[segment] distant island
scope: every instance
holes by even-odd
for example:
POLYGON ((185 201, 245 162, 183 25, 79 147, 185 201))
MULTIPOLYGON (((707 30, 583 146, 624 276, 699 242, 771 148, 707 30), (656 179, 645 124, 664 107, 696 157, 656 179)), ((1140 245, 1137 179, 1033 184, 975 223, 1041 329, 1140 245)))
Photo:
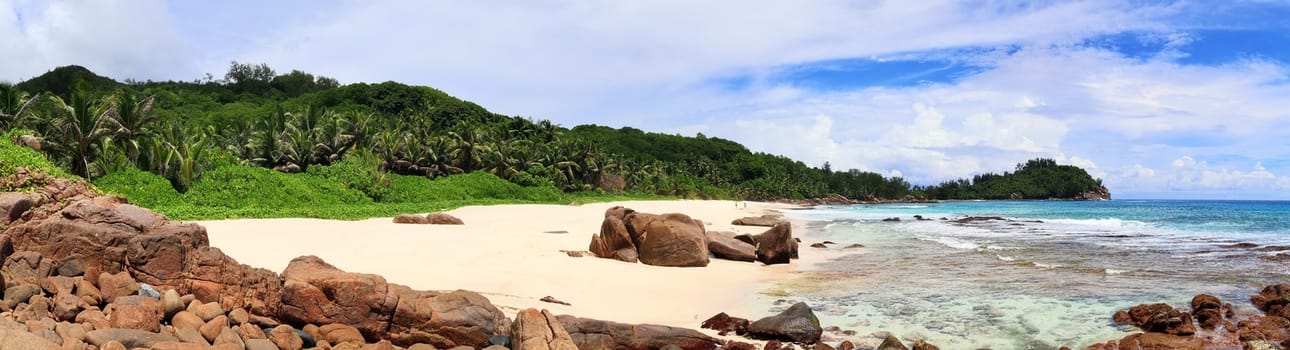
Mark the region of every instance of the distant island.
POLYGON ((734 141, 699 134, 693 137, 593 125, 565 128, 547 121, 498 114, 433 88, 392 82, 340 84, 337 80, 300 71, 278 74, 266 65, 233 62, 222 80, 212 76, 188 82, 116 81, 79 66, 63 66, 18 84, 0 83, 0 130, 12 141, 40 149, 60 169, 91 181, 98 187, 178 218, 208 218, 297 215, 352 218, 475 203, 510 202, 559 202, 661 197, 773 201, 839 197, 862 201, 969 199, 1109 199, 1108 190, 1083 170, 1048 159, 1034 159, 1018 165, 1014 172, 984 174, 931 186, 915 186, 903 179, 855 169, 833 170, 827 163, 819 168, 779 155, 754 152, 734 141))

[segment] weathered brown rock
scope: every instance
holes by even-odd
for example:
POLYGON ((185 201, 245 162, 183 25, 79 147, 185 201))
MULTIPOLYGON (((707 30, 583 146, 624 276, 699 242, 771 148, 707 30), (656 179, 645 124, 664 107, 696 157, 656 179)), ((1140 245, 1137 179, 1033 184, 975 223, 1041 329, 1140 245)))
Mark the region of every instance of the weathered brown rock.
POLYGON ((426 221, 428 224, 439 225, 464 225, 464 222, 460 219, 454 216, 444 213, 431 213, 426 215, 426 221))
POLYGON ((213 345, 230 344, 235 345, 234 348, 238 348, 240 349, 245 347, 245 342, 241 339, 237 333, 230 328, 223 328, 212 343, 213 345))
POLYGON ((893 336, 888 335, 883 341, 875 350, 909 350, 900 340, 893 336))
POLYGON ((23 284, 40 285, 51 273, 53 269, 52 262, 42 256, 39 252, 29 251, 17 251, 5 258, 2 270, 0 270, 4 276, 5 288, 23 284))
POLYGON ((616 216, 610 216, 608 212, 602 223, 600 234, 594 234, 588 249, 598 257, 615 259, 627 262, 634 263, 638 261, 638 255, 634 244, 623 221, 616 216))
POLYGON ((0 193, 0 224, 6 224, 17 220, 35 205, 35 201, 27 194, 15 192, 0 193))
POLYGON ((104 273, 100 274, 98 281, 100 291, 104 300, 115 300, 119 297, 131 296, 137 294, 140 286, 125 270, 116 274, 104 273))
POLYGON ((1129 323, 1140 328, 1145 331, 1187 336, 1195 334, 1195 328, 1190 315, 1176 310, 1167 304, 1159 303, 1155 304, 1141 304, 1128 309, 1129 323))
POLYGON ((344 343, 364 343, 365 341, 363 336, 358 329, 348 325, 342 324, 327 324, 319 328, 321 340, 326 340, 329 344, 338 345, 344 343))
POLYGON ((267 339, 250 339, 245 341, 246 350, 279 350, 276 345, 267 339))
POLYGON ((30 284, 21 284, 5 289, 4 293, 3 308, 7 309, 11 309, 22 303, 26 303, 33 296, 39 295, 43 293, 43 289, 36 285, 30 284))
POLYGON ((244 323, 237 326, 236 332, 243 340, 258 339, 267 339, 267 335, 263 331, 261 328, 256 325, 248 323, 244 323))
POLYGON ((165 341, 156 343, 151 346, 151 349, 156 350, 207 350, 208 345, 187 343, 176 341, 165 341))
POLYGON ((55 319, 63 321, 73 321, 77 315, 82 310, 79 306, 81 299, 70 293, 59 293, 53 299, 53 308, 52 312, 55 319))
POLYGON ((181 342, 206 345, 210 345, 208 340, 198 331, 192 328, 183 328, 175 330, 175 335, 181 342))
POLYGON ((755 261, 756 257, 756 247, 753 245, 734 238, 736 233, 721 231, 707 231, 705 234, 707 242, 707 247, 709 251, 714 257, 722 259, 740 261, 755 261))
POLYGON ((388 283, 379 275, 344 272, 313 256, 294 258, 282 275, 285 280, 281 317, 286 321, 299 324, 321 324, 342 323, 354 326, 366 337, 373 339, 385 338, 398 345, 408 345, 421 342, 441 347, 451 347, 459 345, 480 346, 486 345, 491 335, 509 333, 509 320, 485 298, 471 291, 456 291, 447 293, 414 291, 404 286, 388 283))
POLYGON ((516 350, 578 350, 571 337, 558 320, 546 310, 539 310, 530 308, 518 312, 515 320, 512 325, 511 340, 511 349, 516 350))
POLYGON ((116 328, 144 330, 158 333, 163 314, 159 300, 143 296, 127 296, 116 298, 114 302, 115 308, 108 316, 111 327, 116 328))
POLYGON ((397 224, 428 224, 429 222, 425 216, 410 214, 401 214, 393 218, 393 222, 397 224))
POLYGON ((789 263, 796 254, 797 241, 792 237, 790 223, 785 222, 777 225, 759 235, 756 254, 758 260, 768 265, 789 263))
POLYGON ((716 349, 721 341, 693 330, 655 325, 635 325, 575 317, 567 315, 560 315, 556 317, 569 333, 576 346, 582 350, 623 349, 632 350, 659 349, 672 345, 685 350, 707 350, 716 349))
POLYGON ((60 345, 29 332, 11 329, 7 329, 0 327, 0 349, 27 350, 60 350, 60 345))
POLYGON ((757 226, 772 227, 788 221, 781 214, 766 214, 758 217, 747 217, 736 219, 732 221, 732 225, 757 226))
POLYGON ((1258 294, 1252 296, 1251 301, 1258 309, 1268 315, 1290 318, 1290 307, 1286 307, 1290 302, 1290 283, 1280 284, 1267 286, 1258 294))
POLYGON ((184 305, 182 304, 181 297, 177 291, 173 289, 168 289, 162 293, 161 301, 163 313, 165 317, 171 317, 177 313, 184 310, 184 305))
POLYGON ((101 329, 110 328, 110 324, 105 314, 101 311, 97 309, 91 309, 89 310, 84 310, 77 315, 75 321, 77 323, 89 325, 97 329, 101 329))
POLYGON ((636 219, 642 213, 634 213, 628 216, 638 234, 636 247, 639 254, 639 259, 642 263, 658 266, 683 267, 699 267, 706 266, 709 262, 706 238, 702 228, 695 224, 692 218, 683 214, 672 213, 636 219))
POLYGON ((1127 336, 1119 341, 1118 345, 1120 350, 1199 350, 1204 349, 1202 340, 1196 337, 1173 335, 1162 333, 1138 333, 1127 336))
POLYGON ((1290 321, 1285 318, 1277 316, 1261 315, 1263 316, 1253 316, 1237 322, 1236 329, 1236 335, 1241 341, 1258 340, 1263 340, 1275 343, 1281 343, 1290 340, 1290 335, 1287 331, 1290 327, 1290 321))
POLYGON ((621 206, 614 206, 607 209, 605 213, 605 218, 614 217, 620 220, 626 220, 627 216, 628 215, 636 212, 632 209, 621 206))
POLYGON ((156 343, 168 341, 179 341, 173 336, 140 330, 132 329, 123 329, 109 328, 107 329, 97 329, 86 333, 86 340, 89 344, 102 347, 105 344, 111 341, 116 341, 121 343, 127 348, 143 348, 150 347, 156 343))
POLYGON ((224 329, 229 328, 227 316, 221 315, 209 321, 208 321, 198 328, 199 333, 208 341, 213 341, 224 329))
POLYGON ((717 314, 702 322, 701 328, 710 329, 718 331, 720 335, 726 335, 732 333, 739 335, 743 335, 747 333, 747 329, 749 324, 749 320, 736 317, 732 317, 723 312, 717 314))
POLYGON ((171 317, 171 324, 177 329, 185 329, 183 328, 198 329, 206 322, 191 312, 187 311, 180 311, 171 317))
POLYGON ((222 307, 219 303, 213 302, 208 303, 191 303, 186 310, 204 321, 210 321, 225 314, 222 307))
POLYGON ((772 339, 806 344, 810 344, 819 342, 823 330, 817 318, 809 306, 802 302, 798 302, 779 314, 763 318, 753 322, 748 327, 748 335, 753 338, 760 339, 772 339))
POLYGON ((932 344, 930 344, 925 341, 920 339, 916 341, 912 346, 912 350, 939 350, 939 347, 932 344))
POLYGON ((303 347, 303 341, 294 328, 286 325, 280 325, 269 332, 268 336, 269 340, 275 344, 280 350, 301 350, 303 347))

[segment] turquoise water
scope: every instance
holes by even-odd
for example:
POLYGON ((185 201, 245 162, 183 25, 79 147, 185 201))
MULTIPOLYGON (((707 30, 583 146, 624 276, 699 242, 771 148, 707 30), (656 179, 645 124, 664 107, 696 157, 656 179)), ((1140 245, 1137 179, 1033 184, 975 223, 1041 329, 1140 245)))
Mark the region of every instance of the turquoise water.
POLYGON ((827 240, 840 243, 825 249, 839 256, 776 286, 780 306, 799 299, 815 306, 823 323, 858 332, 854 335, 832 334, 836 340, 849 339, 862 343, 873 342, 886 331, 908 340, 926 339, 946 349, 1047 349, 1064 345, 1078 347, 1123 336, 1133 330, 1111 324, 1110 317, 1115 311, 1146 302, 1167 302, 1183 308, 1196 293, 1210 293, 1236 305, 1238 312, 1253 312, 1248 299, 1266 284, 1288 282, 1290 264, 1269 258, 1290 253, 1290 202, 1192 201, 1150 201, 1118 200, 1077 202, 1012 201, 836 206, 789 212, 789 216, 809 223, 798 229, 806 244, 827 240), (998 216, 1006 219, 960 223, 953 220, 969 216, 998 216), (865 244, 866 248, 841 249, 851 243, 865 244), (901 218, 899 222, 882 222, 882 218, 901 218))

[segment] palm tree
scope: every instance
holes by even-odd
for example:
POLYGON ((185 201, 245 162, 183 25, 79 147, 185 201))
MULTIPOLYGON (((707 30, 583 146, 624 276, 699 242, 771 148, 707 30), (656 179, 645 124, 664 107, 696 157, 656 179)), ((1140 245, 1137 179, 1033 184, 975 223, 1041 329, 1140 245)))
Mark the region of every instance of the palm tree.
POLYGON ((468 131, 465 137, 455 132, 448 132, 448 136, 454 141, 453 149, 448 153, 455 161, 454 165, 459 168, 467 172, 481 169, 484 155, 491 151, 491 147, 487 143, 487 135, 483 132, 478 130, 468 131))
POLYGON ((114 97, 115 111, 108 120, 109 127, 113 129, 114 138, 122 149, 130 163, 140 167, 139 160, 141 149, 141 144, 144 140, 154 136, 153 132, 148 127, 160 118, 151 112, 156 96, 149 96, 141 100, 137 96, 130 88, 121 88, 114 97))
POLYGON ((95 153, 96 143, 101 139, 111 134, 111 130, 107 126, 110 116, 116 112, 113 107, 102 108, 94 106, 93 99, 90 95, 88 89, 81 85, 72 92, 70 105, 64 103, 59 97, 52 97, 63 111, 63 115, 52 124, 53 141, 50 147, 58 150, 61 155, 68 161, 73 174, 87 178, 91 178, 90 165, 95 159, 95 153))
POLYGON ((24 91, 22 91, 12 84, 5 82, 0 82, 0 132, 4 132, 11 128, 18 126, 21 119, 29 109, 42 95, 38 94, 35 96, 30 96, 24 91))
POLYGON ((174 176, 172 180, 177 191, 186 192, 200 177, 206 167, 207 155, 209 151, 207 133, 213 133, 213 130, 200 131, 192 132, 183 131, 175 142, 169 143, 172 153, 172 158, 176 163, 174 176))

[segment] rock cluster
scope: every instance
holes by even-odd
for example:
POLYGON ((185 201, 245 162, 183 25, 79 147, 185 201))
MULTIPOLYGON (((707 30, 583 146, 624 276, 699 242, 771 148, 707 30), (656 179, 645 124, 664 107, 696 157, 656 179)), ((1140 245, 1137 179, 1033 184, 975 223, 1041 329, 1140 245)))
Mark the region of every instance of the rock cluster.
POLYGON ((465 224, 462 220, 454 216, 444 213, 431 213, 424 216, 412 214, 402 214, 393 218, 393 223, 406 224, 422 224, 445 225, 461 225, 465 224))
POLYGON ((1112 318, 1116 323, 1132 325, 1144 331, 1116 341, 1092 345, 1089 349, 1216 349, 1220 348, 1245 349, 1274 349, 1290 347, 1290 320, 1287 316, 1285 305, 1290 304, 1290 284, 1266 286, 1260 293, 1251 297, 1251 302, 1264 314, 1258 315, 1236 315, 1231 304, 1223 303, 1215 296, 1204 294, 1197 295, 1191 300, 1189 313, 1178 310, 1167 304, 1143 304, 1115 313, 1112 318))
POLYGON ((791 235, 791 224, 784 220, 760 235, 737 235, 732 232, 718 231, 707 231, 701 221, 680 213, 656 214, 644 213, 620 206, 615 206, 607 210, 599 233, 593 235, 588 249, 598 257, 659 266, 692 267, 706 266, 709 262, 709 255, 716 258, 739 261, 760 261, 767 264, 788 263, 791 258, 796 258, 798 243, 791 235))
MULTIPOLYGON (((99 195, 81 181, 54 178, 22 169, 0 178, 4 188, 37 188, 31 193, 0 193, 0 280, 0 349, 231 349, 297 350, 310 348, 359 350, 511 347, 517 349, 645 349, 674 344, 683 349, 716 349, 724 343, 692 330, 650 325, 633 325, 555 315, 543 310, 520 310, 513 322, 480 294, 468 291, 419 291, 386 281, 378 275, 342 271, 315 256, 296 257, 281 274, 243 265, 209 245, 204 227, 173 221, 115 197, 99 195)), ((704 243, 702 225, 679 214, 634 218, 649 233, 628 242, 647 248, 652 260, 657 252, 674 250, 666 230, 679 231, 673 225, 687 222, 698 227, 699 241, 704 243)), ((657 254, 665 262, 668 254, 657 254)))

